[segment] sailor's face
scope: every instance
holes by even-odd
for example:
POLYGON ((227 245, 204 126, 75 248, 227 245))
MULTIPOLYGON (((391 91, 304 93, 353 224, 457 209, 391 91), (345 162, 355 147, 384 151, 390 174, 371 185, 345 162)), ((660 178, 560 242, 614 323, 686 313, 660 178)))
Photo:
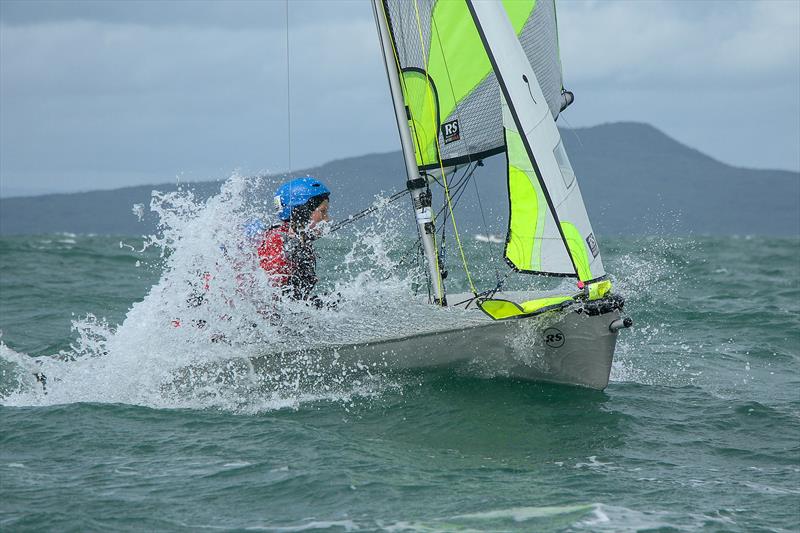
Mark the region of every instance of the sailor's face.
POLYGON ((328 211, 329 209, 329 201, 326 199, 313 211, 310 217, 308 229, 312 230, 316 228, 320 223, 324 222, 328 222, 330 220, 328 211))

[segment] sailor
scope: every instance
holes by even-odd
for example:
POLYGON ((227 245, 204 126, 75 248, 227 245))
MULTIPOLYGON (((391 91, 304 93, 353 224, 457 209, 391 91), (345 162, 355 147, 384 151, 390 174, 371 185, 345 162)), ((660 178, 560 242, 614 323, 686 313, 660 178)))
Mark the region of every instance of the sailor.
POLYGON ((310 176, 290 180, 280 186, 275 193, 275 204, 281 223, 272 227, 264 233, 257 250, 260 265, 271 277, 272 283, 280 288, 282 295, 297 300, 306 300, 318 307, 323 307, 318 297, 312 297, 311 293, 318 280, 316 273, 316 256, 312 242, 321 236, 324 222, 329 220, 328 212, 330 191, 322 182, 310 176))

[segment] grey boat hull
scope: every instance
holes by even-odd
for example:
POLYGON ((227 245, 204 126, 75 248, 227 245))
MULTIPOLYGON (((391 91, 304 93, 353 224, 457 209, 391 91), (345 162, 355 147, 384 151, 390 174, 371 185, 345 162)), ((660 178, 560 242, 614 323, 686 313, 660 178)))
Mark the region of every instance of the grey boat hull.
MULTIPOLYGON (((332 345, 308 351, 294 353, 267 354, 249 359, 250 371, 260 374, 280 372, 283 365, 294 357, 311 357, 321 366, 325 366, 324 361, 335 361, 337 365, 363 365, 367 367, 393 370, 430 368, 465 363, 477 374, 487 376, 503 376, 526 380, 567 384, 602 390, 608 385, 618 333, 609 326, 620 317, 620 310, 615 308, 600 314, 591 315, 581 310, 550 311, 533 317, 496 321, 488 317, 468 327, 430 331, 419 334, 348 345, 332 345)), ((481 311, 474 307, 463 311, 484 316, 481 311)))

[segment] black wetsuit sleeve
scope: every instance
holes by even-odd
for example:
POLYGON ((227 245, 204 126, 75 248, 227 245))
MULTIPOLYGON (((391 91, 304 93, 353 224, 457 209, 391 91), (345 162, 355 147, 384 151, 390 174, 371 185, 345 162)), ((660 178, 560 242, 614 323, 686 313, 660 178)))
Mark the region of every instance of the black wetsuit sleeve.
POLYGON ((292 271, 287 281, 291 296, 296 299, 304 300, 309 298, 312 290, 318 281, 316 274, 316 256, 312 245, 293 238, 286 241, 285 246, 285 253, 287 260, 292 266, 292 271))

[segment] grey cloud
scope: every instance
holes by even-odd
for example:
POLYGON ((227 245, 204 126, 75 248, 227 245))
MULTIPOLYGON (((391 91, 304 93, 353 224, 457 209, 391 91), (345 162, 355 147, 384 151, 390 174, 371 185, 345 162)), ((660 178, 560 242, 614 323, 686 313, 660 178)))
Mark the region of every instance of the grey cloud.
POLYGON ((559 13, 561 49, 567 77, 609 85, 622 84, 646 90, 667 86, 679 88, 720 86, 758 88, 770 83, 797 85, 797 78, 800 71, 800 10, 787 9, 788 2, 640 2, 607 1, 600 3, 561 2, 559 13))
POLYGON ((640 2, 604 0, 600 2, 559 2, 559 32, 565 84, 576 93, 576 102, 563 117, 579 127, 620 120, 637 120, 650 122, 680 140, 726 162, 743 166, 779 167, 800 170, 800 67, 800 12, 792 2, 776 1, 744 2, 640 2))
MULTIPOLYGON (((0 169, 5 181, 24 180, 23 176, 69 174, 80 168, 88 176, 104 172, 163 176, 181 172, 222 177, 238 166, 255 170, 283 170, 288 164, 285 34, 280 30, 122 26, 82 21, 6 27, 1 34, 0 89, 2 153, 0 169)), ((368 132, 390 131, 393 119, 377 41, 372 24, 358 19, 334 25, 323 24, 309 25, 307 34, 291 34, 292 148, 294 166, 308 166, 344 156, 395 148, 392 135, 364 135, 368 132)))
MULTIPOLYGON (((282 171, 288 164, 284 2, 20 2, 0 0, 0 173, 4 187, 40 185, 61 188, 160 181, 180 173, 197 179, 222 178, 234 169, 282 171)), ((728 163, 800 169, 800 88, 800 30, 800 13, 788 13, 776 2, 719 3, 715 2, 604 2, 559 2, 559 15, 562 58, 567 86, 576 91, 578 101, 564 115, 564 122, 580 126, 619 120, 644 120, 728 163)), ((330 159, 398 148, 397 135, 369 2, 292 2, 291 49, 292 157, 295 167, 310 166, 330 159)))
MULTIPOLYGON (((216 27, 231 29, 277 27, 283 28, 285 24, 285 2, 281 0, 190 0, 176 1, 132 0, 37 0, 3 0, 0 4, 0 22, 7 25, 27 25, 71 21, 91 21, 112 24, 132 24, 156 27, 171 26, 216 27)), ((290 22, 291 27, 302 27, 315 21, 338 22, 372 18, 371 6, 367 0, 289 0, 290 22)))

